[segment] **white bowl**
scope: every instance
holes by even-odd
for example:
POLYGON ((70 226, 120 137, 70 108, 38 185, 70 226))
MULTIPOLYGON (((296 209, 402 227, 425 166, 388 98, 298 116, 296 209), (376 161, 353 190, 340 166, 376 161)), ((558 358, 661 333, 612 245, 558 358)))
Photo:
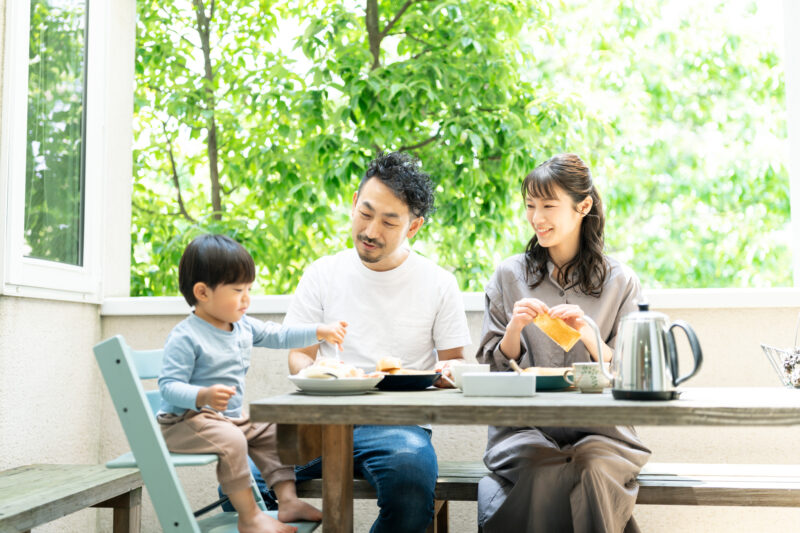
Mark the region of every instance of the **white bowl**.
POLYGON ((453 380, 457 388, 462 388, 462 376, 466 373, 486 373, 490 372, 490 364, 476 364, 466 363, 464 364, 455 364, 449 367, 453 376, 453 380))
POLYGON ((323 379, 315 378, 308 378, 301 376, 291 375, 287 377, 293 383, 303 392, 307 394, 320 395, 345 395, 362 394, 375 389, 375 387, 383 378, 383 376, 374 377, 354 378, 323 379))
POLYGON ((532 374, 519 374, 507 372, 493 372, 491 373, 463 373, 462 378, 462 387, 464 396, 480 396, 527 397, 534 396, 536 391, 536 376, 532 374))

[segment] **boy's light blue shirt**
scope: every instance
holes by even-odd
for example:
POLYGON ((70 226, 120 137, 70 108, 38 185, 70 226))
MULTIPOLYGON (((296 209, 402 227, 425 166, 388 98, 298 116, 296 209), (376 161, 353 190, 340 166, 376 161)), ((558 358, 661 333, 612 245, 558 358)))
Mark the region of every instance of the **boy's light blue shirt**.
POLYGON ((222 414, 231 418, 241 417, 246 374, 249 368, 252 346, 272 348, 300 348, 318 343, 316 335, 317 325, 284 326, 271 322, 263 322, 245 315, 233 325, 233 331, 224 331, 214 326, 192 313, 172 330, 166 342, 161 373, 157 382, 162 398, 160 412, 165 413, 183 414, 186 410, 199 410, 196 404, 198 391, 202 388, 217 384, 236 387, 236 394, 230 398, 227 408, 222 414))

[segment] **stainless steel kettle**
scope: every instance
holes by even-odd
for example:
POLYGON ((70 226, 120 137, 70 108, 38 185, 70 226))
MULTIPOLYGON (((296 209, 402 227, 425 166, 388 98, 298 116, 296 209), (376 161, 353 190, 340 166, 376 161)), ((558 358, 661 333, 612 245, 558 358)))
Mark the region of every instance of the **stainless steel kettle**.
POLYGON ((627 314, 621 319, 617 339, 616 348, 610 371, 606 369, 606 365, 600 365, 603 372, 612 384, 612 396, 617 399, 646 400, 669 400, 677 397, 676 386, 695 375, 702 365, 702 352, 695 333, 688 323, 679 320, 670 324, 667 316, 662 313, 650 311, 647 303, 638 303, 639 311, 627 314), (688 374, 678 378, 678 358, 675 340, 672 330, 677 327, 684 330, 694 356, 694 369, 688 374))

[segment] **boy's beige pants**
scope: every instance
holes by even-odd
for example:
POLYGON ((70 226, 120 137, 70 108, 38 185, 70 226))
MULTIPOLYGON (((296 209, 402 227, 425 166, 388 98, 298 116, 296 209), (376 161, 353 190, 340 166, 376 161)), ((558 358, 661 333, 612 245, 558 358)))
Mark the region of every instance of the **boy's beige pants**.
POLYGON ((227 418, 221 414, 207 408, 199 412, 190 410, 181 415, 169 414, 159 414, 158 421, 169 451, 177 453, 213 453, 218 455, 217 476, 223 490, 227 495, 250 487, 250 471, 247 459, 248 454, 260 471, 268 486, 272 487, 282 481, 295 481, 294 467, 280 464, 277 451, 276 428, 274 424, 258 423, 251 423, 248 417, 236 419, 227 418))

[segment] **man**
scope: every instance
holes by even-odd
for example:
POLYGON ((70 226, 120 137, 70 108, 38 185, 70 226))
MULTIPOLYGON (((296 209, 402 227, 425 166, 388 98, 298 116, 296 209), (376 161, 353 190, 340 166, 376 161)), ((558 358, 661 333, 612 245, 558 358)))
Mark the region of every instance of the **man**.
MULTIPOLYGON (((455 359, 463 359, 463 348, 470 340, 462 299, 453 275, 412 251, 407 243, 421 228, 433 206, 434 194, 430 180, 413 158, 404 153, 388 153, 372 161, 354 196, 351 216, 354 247, 317 260, 304 272, 283 324, 300 324, 344 320, 349 325, 341 351, 329 343, 289 351, 289 365, 292 375, 313 363, 317 357, 334 357, 356 366, 373 369, 379 358, 389 356, 401 358, 404 368, 421 369, 444 368, 455 359)), ((430 429, 417 426, 355 426, 354 431, 354 469, 375 487, 380 511, 371 532, 424 532, 434 514, 434 491, 438 470, 430 429)), ((319 459, 297 469, 297 481, 321 477, 321 465, 319 459)))

